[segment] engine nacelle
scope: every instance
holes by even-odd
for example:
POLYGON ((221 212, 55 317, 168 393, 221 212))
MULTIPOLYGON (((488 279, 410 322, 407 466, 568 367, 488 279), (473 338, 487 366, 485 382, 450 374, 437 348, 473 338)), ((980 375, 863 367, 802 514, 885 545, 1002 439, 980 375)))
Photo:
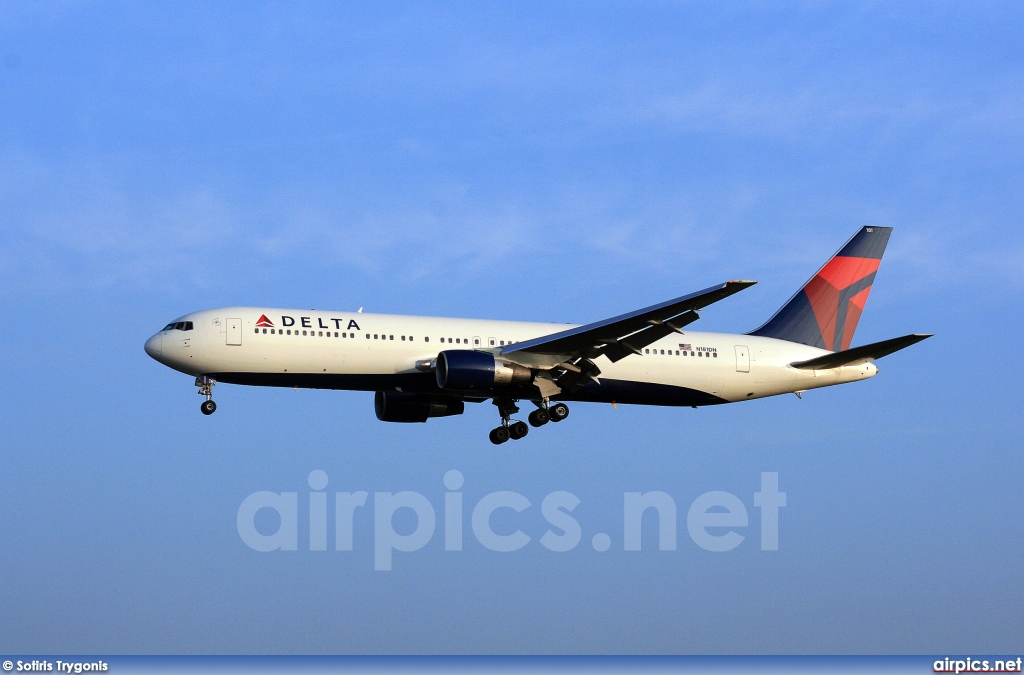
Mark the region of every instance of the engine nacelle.
POLYGON ((454 391, 488 390, 508 384, 524 384, 532 381, 533 373, 529 368, 495 358, 494 354, 471 350, 448 350, 439 353, 436 362, 435 374, 439 388, 454 391))
POLYGON ((376 416, 380 421, 404 423, 418 423, 425 422, 429 418, 463 414, 465 406, 463 400, 449 397, 398 392, 385 392, 377 391, 375 395, 374 404, 376 416))

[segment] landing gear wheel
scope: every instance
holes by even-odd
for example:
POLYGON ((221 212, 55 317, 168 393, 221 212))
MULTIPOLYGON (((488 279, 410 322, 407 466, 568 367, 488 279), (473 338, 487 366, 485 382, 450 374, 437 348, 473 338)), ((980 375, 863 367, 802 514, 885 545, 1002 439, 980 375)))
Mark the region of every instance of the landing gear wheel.
POLYGON ((557 422, 564 420, 569 414, 569 407, 563 403, 558 403, 551 406, 548 411, 550 414, 550 421, 557 422))
POLYGON ((509 440, 510 436, 509 428, 502 426, 494 429, 490 432, 489 437, 490 441, 495 445, 499 445, 509 440))
POLYGON ((215 412, 217 407, 215 402, 212 400, 209 400, 202 402, 200 407, 201 411, 205 415, 211 415, 215 412))
POLYGON ((551 421, 551 416, 547 410, 543 409, 537 409, 529 414, 528 419, 529 423, 534 427, 540 427, 551 421))
POLYGON ((508 429, 511 439, 518 440, 526 436, 529 432, 529 428, 525 422, 517 421, 511 424, 508 429))

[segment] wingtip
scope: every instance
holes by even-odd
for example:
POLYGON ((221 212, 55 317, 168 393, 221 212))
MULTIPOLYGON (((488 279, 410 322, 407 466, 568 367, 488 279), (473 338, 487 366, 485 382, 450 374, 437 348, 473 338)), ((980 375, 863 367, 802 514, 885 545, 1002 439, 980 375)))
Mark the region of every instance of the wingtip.
POLYGON ((755 280, 731 280, 725 283, 731 285, 735 285, 750 286, 759 283, 755 280))

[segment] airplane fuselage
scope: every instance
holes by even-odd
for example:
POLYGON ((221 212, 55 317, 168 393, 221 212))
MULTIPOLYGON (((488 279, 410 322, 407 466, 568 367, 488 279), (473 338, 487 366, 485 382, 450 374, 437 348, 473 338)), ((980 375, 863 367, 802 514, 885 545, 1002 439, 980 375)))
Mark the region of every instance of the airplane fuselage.
MULTIPOLYGON (((457 393, 466 398, 507 397, 537 399, 536 390, 515 387, 471 392, 445 392, 440 389, 432 369, 439 352, 447 350, 472 350, 498 354, 504 347, 575 327, 568 324, 542 323, 246 307, 229 307, 195 312, 180 318, 147 340, 146 352, 163 364, 192 376, 209 376, 219 382, 250 385, 439 394, 457 393)), ((878 370, 872 362, 823 370, 802 370, 789 365, 831 352, 790 341, 748 335, 686 331, 652 342, 638 353, 613 363, 602 355, 593 361, 600 369, 599 381, 553 397, 558 400, 677 406, 711 405, 795 392, 872 377, 878 370)))

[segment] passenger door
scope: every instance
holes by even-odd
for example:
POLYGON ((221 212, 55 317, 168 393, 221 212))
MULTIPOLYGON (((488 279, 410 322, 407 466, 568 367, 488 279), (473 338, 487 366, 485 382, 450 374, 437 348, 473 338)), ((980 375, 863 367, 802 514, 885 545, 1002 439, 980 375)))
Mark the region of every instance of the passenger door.
POLYGON ((242 344, 242 320, 239 318, 228 318, 226 321, 226 345, 239 346, 242 344))
POLYGON ((735 347, 736 361, 736 371, 746 373, 750 372, 750 365, 749 350, 747 346, 737 345, 735 347))

